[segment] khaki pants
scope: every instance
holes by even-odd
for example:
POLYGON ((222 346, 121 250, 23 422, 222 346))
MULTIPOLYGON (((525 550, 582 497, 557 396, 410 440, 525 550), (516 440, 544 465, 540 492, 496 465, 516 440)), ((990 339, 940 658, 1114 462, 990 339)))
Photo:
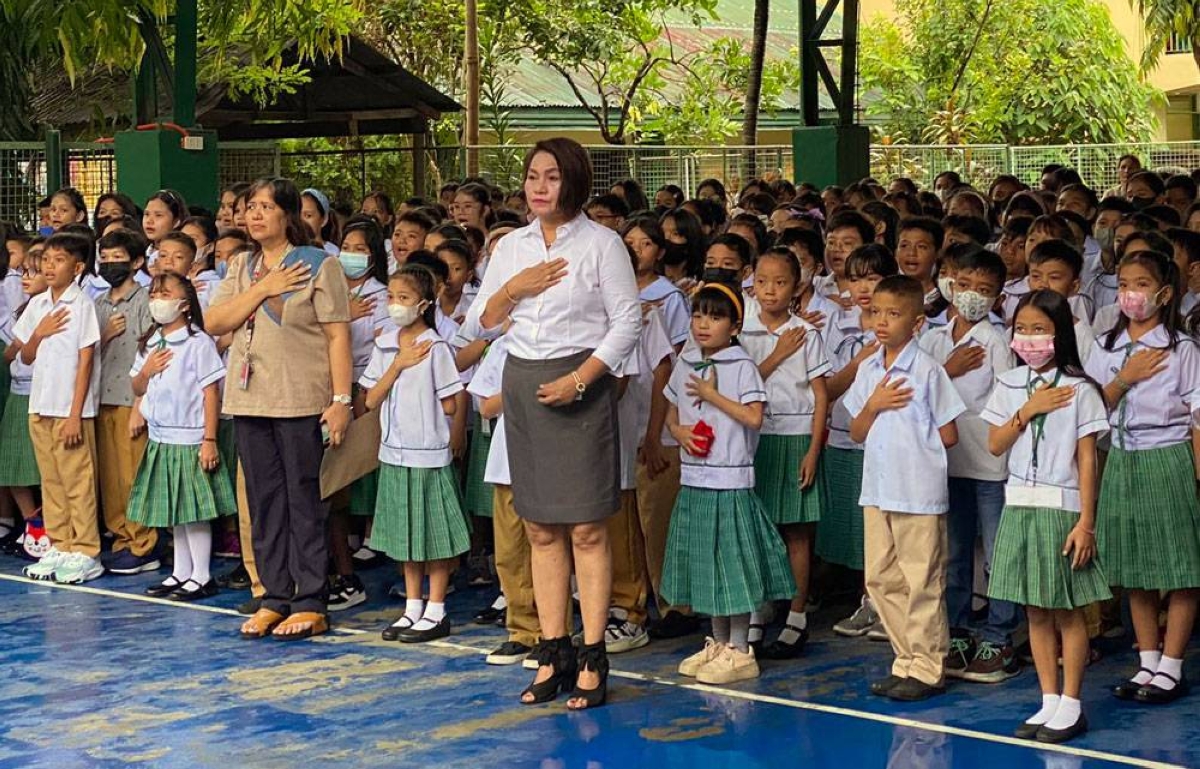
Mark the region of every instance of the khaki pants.
POLYGON ((82 419, 82 444, 69 449, 62 443, 61 434, 65 419, 30 415, 30 435, 42 480, 43 517, 48 536, 60 552, 82 553, 96 559, 100 552, 100 536, 97 518, 95 458, 96 454, 95 424, 93 419, 82 419))
POLYGON ((129 423, 132 407, 102 405, 96 418, 97 472, 99 476, 100 496, 105 526, 114 536, 112 549, 114 553, 128 549, 135 555, 141 557, 153 551, 157 542, 157 530, 129 521, 126 516, 131 488, 147 444, 147 436, 144 431, 137 439, 129 437, 129 423))
POLYGON ((640 523, 648 572, 660 617, 673 610, 686 614, 691 612, 685 608, 671 606, 661 595, 661 582, 671 516, 680 487, 680 477, 679 446, 663 446, 663 454, 670 464, 667 469, 651 480, 644 464, 638 463, 636 467, 637 513, 640 523))
POLYGON ((885 512, 876 507, 865 507, 864 511, 865 573, 867 592, 879 615, 891 642, 895 656, 891 674, 901 677, 911 677, 931 686, 943 684, 945 657, 949 650, 949 633, 945 599, 947 535, 946 516, 885 512))
MULTIPOLYGON (((531 567, 531 552, 523 521, 518 516, 514 506, 511 486, 493 485, 493 525, 496 569, 507 605, 507 629, 510 641, 533 647, 541 637, 540 625, 536 608, 531 567)), ((574 621, 572 601, 567 601, 565 626, 570 633, 574 621)))
POLYGON ((254 554, 251 523, 245 481, 245 476, 239 460, 237 473, 236 488, 239 528, 239 536, 243 562, 251 581, 251 593, 254 598, 262 598, 266 593, 259 577, 254 554))
POLYGON ((628 612, 628 621, 642 626, 646 623, 647 590, 643 540, 637 506, 637 493, 631 490, 621 492, 621 506, 616 514, 608 518, 607 527, 612 555, 612 567, 613 581, 611 599, 612 605, 628 612))

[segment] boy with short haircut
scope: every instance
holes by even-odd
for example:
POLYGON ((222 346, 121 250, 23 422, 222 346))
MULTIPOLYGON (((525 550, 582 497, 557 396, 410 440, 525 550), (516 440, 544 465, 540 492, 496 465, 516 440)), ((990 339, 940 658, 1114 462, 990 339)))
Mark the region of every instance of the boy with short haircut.
POLYGON ((413 252, 423 249, 426 237, 437 223, 419 209, 406 212, 399 216, 395 224, 390 240, 390 248, 388 271, 389 275, 397 270, 406 263, 408 256, 413 252))
POLYGON ((95 424, 100 495, 106 528, 114 535, 112 554, 105 565, 112 574, 131 575, 158 569, 161 565, 156 553, 157 531, 126 519, 126 511, 132 484, 146 446, 145 419, 137 408, 129 372, 133 365, 141 338, 154 322, 149 311, 149 293, 134 278, 143 265, 148 244, 142 235, 125 230, 116 230, 104 236, 99 243, 98 275, 111 288, 96 299, 96 312, 101 331, 99 408, 95 424))
POLYGON ((954 420, 966 409, 945 370, 914 341, 923 320, 923 291, 919 282, 904 275, 883 279, 875 289, 868 312, 881 349, 861 363, 844 403, 851 417, 850 439, 865 445, 861 504, 864 508, 865 572, 868 595, 879 614, 896 656, 890 676, 871 685, 872 693, 904 701, 922 700, 944 691, 944 664, 949 645, 945 598, 946 513, 948 504, 946 448, 958 442, 954 420))
MULTIPOLYGON (((1084 262, 1081 254, 1070 244, 1060 240, 1050 240, 1038 244, 1029 256, 1029 284, 1031 291, 1046 289, 1052 290, 1071 300, 1079 295, 1080 277, 1084 262)), ((1074 328, 1078 350, 1082 363, 1087 361, 1096 338, 1089 320, 1074 311, 1074 328)))
POLYGON ((1173 256, 1181 275, 1185 290, 1181 298, 1181 312, 1185 317, 1200 301, 1200 251, 1200 234, 1184 228, 1171 228, 1165 233, 1173 248, 1173 256))
POLYGON ((990 242, 992 234, 991 228, 987 221, 977 216, 959 214, 943 217, 942 224, 945 233, 942 243, 943 248, 955 243, 974 243, 980 246, 985 246, 990 242))
POLYGON ((24 303, 25 299, 21 283, 22 268, 31 242, 29 238, 15 229, 4 230, 0 225, 0 231, 3 231, 3 251, 7 252, 7 271, 0 281, 0 308, 6 313, 5 318, 11 318, 12 314, 24 303))
POLYGON ((31 299, 12 332, 21 345, 21 361, 33 367, 30 403, 30 434, 42 480, 43 519, 53 545, 40 561, 25 568, 24 573, 30 578, 76 584, 97 578, 105 572, 99 560, 100 538, 97 521, 94 421, 97 409, 100 370, 95 355, 101 336, 95 306, 78 284, 92 249, 90 238, 59 232, 46 240, 41 263, 49 285, 48 290, 31 299))
POLYGON ((615 231, 619 231, 629 214, 628 206, 623 199, 618 196, 610 193, 593 197, 587 203, 584 209, 588 218, 615 231))
POLYGON ((1006 333, 992 324, 988 318, 1005 281, 1006 269, 1000 256, 980 248, 959 258, 955 277, 954 304, 956 312, 949 324, 921 336, 921 347, 942 365, 967 409, 956 421, 960 441, 948 451, 949 499, 946 603, 951 637, 945 668, 946 676, 993 684, 1018 674, 1019 664, 1013 650, 1012 637, 1021 617, 1013 603, 992 600, 989 604, 987 617, 974 635, 970 626, 975 570, 975 540, 983 540, 986 573, 991 562, 1005 499, 1004 485, 1008 475, 1006 456, 994 457, 988 447, 989 426, 981 416, 998 378, 1013 366, 1006 333))
POLYGON ((193 275, 198 250, 194 239, 182 231, 174 231, 163 236, 158 245, 158 254, 155 264, 159 273, 172 272, 189 279, 195 288, 202 310, 206 310, 220 278, 214 269, 206 269, 193 275))
POLYGON ((845 276, 845 261, 856 248, 875 241, 875 229, 870 220, 856 210, 839 211, 830 217, 826 231, 824 255, 826 274, 813 279, 814 290, 818 295, 828 297, 838 301, 846 299, 842 306, 846 307, 849 303, 849 286, 845 276))
POLYGON ((228 266, 231 262, 233 257, 240 253, 253 249, 249 236, 244 231, 237 229, 223 230, 214 243, 213 266, 219 277, 223 279, 227 274, 228 266))

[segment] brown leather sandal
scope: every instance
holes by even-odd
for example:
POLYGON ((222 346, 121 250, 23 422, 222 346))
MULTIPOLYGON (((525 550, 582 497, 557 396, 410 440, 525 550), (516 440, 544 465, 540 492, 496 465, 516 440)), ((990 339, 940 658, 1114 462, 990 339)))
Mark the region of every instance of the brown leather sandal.
POLYGON ((275 640, 288 641, 301 640, 328 632, 329 626, 326 615, 314 612, 298 612, 290 615, 287 619, 275 626, 272 636, 275 640), (309 627, 296 633, 281 633, 280 631, 305 623, 310 623, 309 627))
POLYGON ((254 640, 262 639, 271 633, 273 629, 284 620, 284 615, 266 608, 261 608, 247 619, 240 634, 243 639, 254 640))

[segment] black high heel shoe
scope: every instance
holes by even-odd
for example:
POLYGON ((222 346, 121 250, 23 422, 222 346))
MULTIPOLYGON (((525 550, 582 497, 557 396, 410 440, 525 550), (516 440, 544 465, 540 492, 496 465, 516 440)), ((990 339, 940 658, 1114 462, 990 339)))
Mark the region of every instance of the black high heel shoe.
POLYGON ((604 640, 599 643, 581 646, 578 654, 577 667, 579 672, 590 670, 598 674, 600 681, 597 687, 590 689, 581 689, 577 683, 568 698, 568 707, 572 710, 585 710, 599 707, 605 704, 607 696, 607 680, 610 668, 604 640), (581 707, 571 707, 570 700, 581 699, 586 703, 581 707))
POLYGON ((558 638, 541 640, 534 651, 539 667, 552 666, 555 672, 543 682, 530 684, 521 694, 521 704, 531 705, 543 703, 555 700, 560 691, 565 693, 576 681, 576 661, 570 636, 565 636, 558 638), (532 699, 527 701, 524 697, 528 694, 532 695, 532 699))

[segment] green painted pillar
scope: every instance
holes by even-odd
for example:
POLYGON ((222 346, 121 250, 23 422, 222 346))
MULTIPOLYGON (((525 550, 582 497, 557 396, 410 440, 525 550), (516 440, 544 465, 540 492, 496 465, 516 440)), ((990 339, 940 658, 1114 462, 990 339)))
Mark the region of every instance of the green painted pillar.
POLYGON ((869 176, 870 171, 869 156, 870 133, 868 127, 855 125, 842 126, 830 125, 797 128, 793 130, 792 139, 796 182, 809 182, 820 188, 830 185, 843 186, 869 176))
POLYGON ((174 97, 173 112, 174 122, 185 127, 191 127, 196 123, 197 29, 197 0, 178 0, 175 21, 176 42, 174 69, 174 97))
POLYGON ((64 187, 64 174, 63 155, 61 143, 61 132, 56 129, 47 129, 45 137, 45 150, 47 185, 47 195, 51 194, 64 187))

